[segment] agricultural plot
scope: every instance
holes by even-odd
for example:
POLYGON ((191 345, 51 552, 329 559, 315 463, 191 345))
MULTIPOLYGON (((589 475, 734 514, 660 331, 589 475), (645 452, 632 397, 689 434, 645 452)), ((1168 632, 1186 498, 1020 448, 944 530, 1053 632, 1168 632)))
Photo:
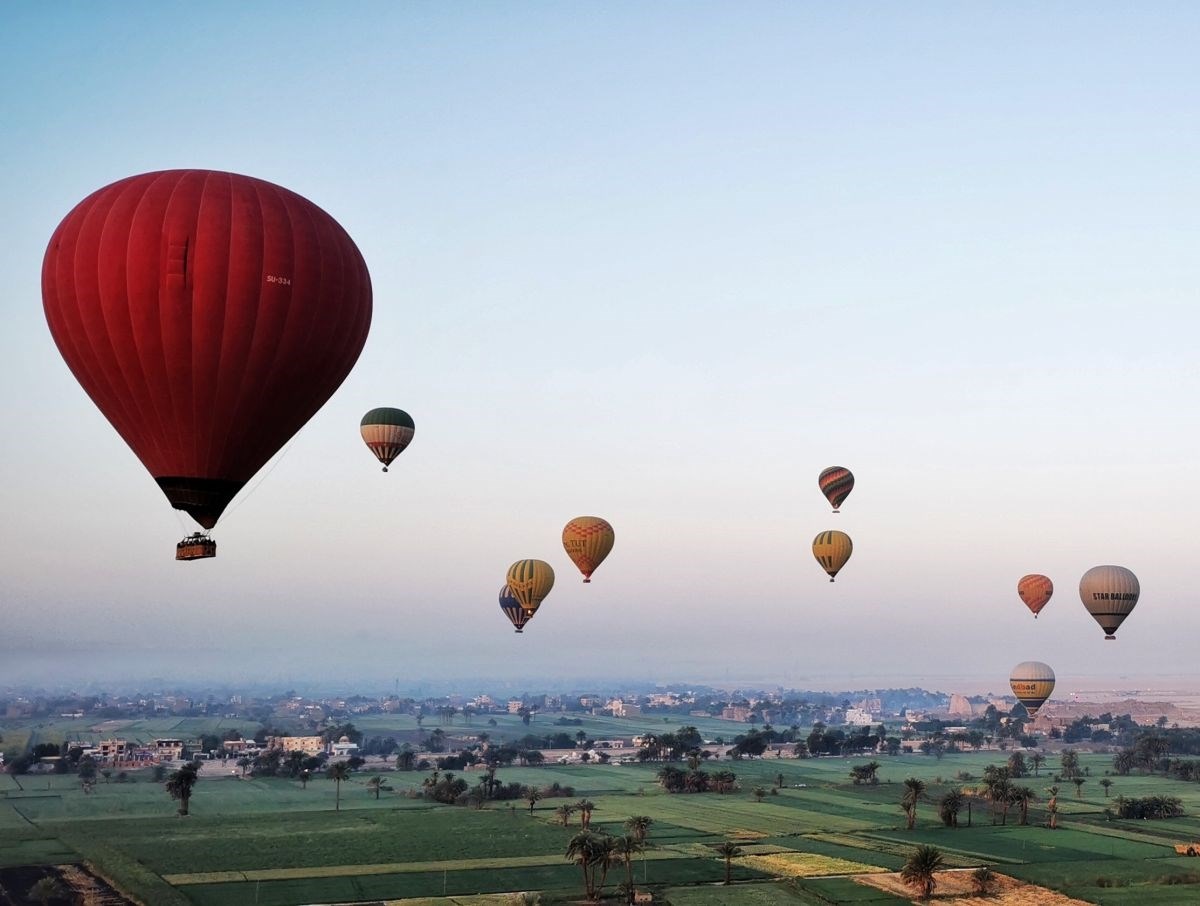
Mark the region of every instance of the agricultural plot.
MULTIPOLYGON (((997 753, 943 759, 911 757, 882 760, 879 785, 852 786, 847 775, 855 759, 755 760, 724 764, 738 774, 741 790, 727 794, 669 795, 655 782, 659 765, 586 765, 500 768, 497 780, 544 787, 556 782, 575 789, 573 798, 540 800, 531 817, 524 800, 493 803, 483 810, 439 805, 405 795, 428 777, 428 772, 386 772, 391 789, 377 798, 364 786, 372 771, 357 773, 341 787, 340 811, 335 811, 337 786, 323 777, 303 785, 297 781, 224 775, 206 767, 185 820, 148 771, 131 773, 128 783, 101 782, 86 796, 72 775, 0 776, 0 867, 90 862, 137 899, 160 906, 228 906, 476 897, 531 889, 547 891, 546 903, 565 903, 580 895, 580 870, 563 857, 567 842, 580 829, 577 815, 563 828, 554 815, 558 806, 586 797, 594 803, 593 829, 619 835, 631 814, 652 817, 648 851, 634 862, 636 880, 678 903, 895 903, 896 894, 858 884, 853 878, 898 869, 918 842, 938 846, 952 868, 987 864, 1012 877, 1089 902, 1137 905, 1200 901, 1200 861, 1174 855, 1173 842, 1200 838, 1200 789, 1160 777, 1115 778, 1127 795, 1178 794, 1192 814, 1183 819, 1155 822, 1108 820, 1102 799, 1085 796, 1052 832, 1036 807, 1029 826, 992 824, 983 803, 975 802, 972 827, 944 828, 936 816, 936 799, 959 770, 979 775, 997 753), (917 828, 906 831, 898 801, 905 776, 925 776, 931 801, 919 805, 917 828), (729 838, 744 847, 734 864, 735 886, 723 887, 724 865, 714 845, 729 838), (773 787, 782 774, 783 789, 756 802, 752 789, 773 787)), ((1092 783, 1101 776, 1107 759, 1091 761, 1092 783)), ((625 876, 619 864, 610 871, 609 889, 625 876)), ((473 784, 481 773, 467 770, 461 775, 473 784)))

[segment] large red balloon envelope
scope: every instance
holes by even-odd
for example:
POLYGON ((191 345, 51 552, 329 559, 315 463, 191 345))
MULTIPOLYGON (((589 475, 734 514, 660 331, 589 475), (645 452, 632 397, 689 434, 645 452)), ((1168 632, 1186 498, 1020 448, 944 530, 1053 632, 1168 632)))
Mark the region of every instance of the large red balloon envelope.
POLYGON ((210 529, 239 490, 326 402, 348 374, 365 344, 372 313, 371 281, 363 258, 348 234, 322 209, 287 189, 251 177, 205 170, 176 170, 143 174, 118 181, 88 196, 65 217, 51 238, 43 263, 42 284, 45 315, 58 348, 80 384, 153 476, 173 505, 210 529))

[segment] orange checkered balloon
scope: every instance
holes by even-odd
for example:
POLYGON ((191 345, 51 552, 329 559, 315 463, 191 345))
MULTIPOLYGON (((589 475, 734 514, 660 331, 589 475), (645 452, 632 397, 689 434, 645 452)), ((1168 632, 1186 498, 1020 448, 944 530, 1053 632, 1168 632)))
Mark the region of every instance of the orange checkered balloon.
POLYGON ((615 534, 611 525, 603 518, 591 516, 582 516, 571 519, 564 528, 562 535, 563 546, 567 554, 584 576, 583 582, 590 583, 592 574, 606 558, 614 546, 615 534))

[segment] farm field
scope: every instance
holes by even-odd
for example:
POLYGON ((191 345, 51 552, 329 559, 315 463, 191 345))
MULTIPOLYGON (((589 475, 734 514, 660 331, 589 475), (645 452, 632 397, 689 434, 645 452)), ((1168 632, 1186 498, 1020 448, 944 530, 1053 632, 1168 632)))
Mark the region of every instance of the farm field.
MULTIPOLYGON (((543 787, 556 782, 574 788, 572 798, 538 800, 531 816, 526 802, 492 802, 482 809, 441 805, 405 794, 420 787, 428 772, 388 772, 389 789, 377 800, 365 786, 371 772, 359 772, 342 785, 340 811, 334 782, 321 778, 308 782, 207 773, 198 782, 188 818, 175 817, 175 805, 148 772, 133 772, 130 783, 102 782, 86 795, 73 775, 0 775, 0 866, 88 863, 129 895, 153 906, 271 906, 449 897, 463 903, 476 896, 540 889, 547 903, 578 901, 582 894, 580 870, 563 856, 568 841, 579 829, 578 815, 565 828, 555 821, 556 807, 586 797, 595 804, 592 829, 617 835, 632 814, 651 817, 648 850, 633 863, 635 882, 656 892, 658 901, 690 906, 712 903, 903 903, 896 893, 859 882, 868 875, 895 872, 918 842, 941 848, 950 869, 988 865, 1017 881, 1043 886, 1080 901, 1107 904, 1161 904, 1200 900, 1200 860, 1175 855, 1172 844, 1196 837, 1200 786, 1151 776, 1115 777, 1112 794, 1180 796, 1188 816, 1172 821, 1109 821, 1098 779, 1111 762, 1106 756, 1083 756, 1090 775, 1078 798, 1061 792, 1060 830, 1044 827, 1044 793, 1052 770, 1024 781, 1040 793, 1025 827, 1012 812, 1006 825, 992 824, 983 800, 974 800, 969 826, 947 830, 936 817, 936 801, 960 771, 978 777, 1000 752, 934 758, 922 756, 881 757, 878 785, 852 786, 847 774, 857 758, 747 760, 723 763, 737 773, 741 789, 727 794, 669 795, 656 783, 656 765, 500 768, 496 779, 543 787), (907 831, 898 805, 904 777, 924 778, 930 800, 919 805, 916 829, 907 831), (733 887, 723 887, 725 864, 713 847, 732 838, 744 851, 732 861, 733 887), (774 787, 781 774, 783 787, 757 802, 752 790, 774 787)), ((609 892, 625 875, 620 864, 609 873, 609 892)))

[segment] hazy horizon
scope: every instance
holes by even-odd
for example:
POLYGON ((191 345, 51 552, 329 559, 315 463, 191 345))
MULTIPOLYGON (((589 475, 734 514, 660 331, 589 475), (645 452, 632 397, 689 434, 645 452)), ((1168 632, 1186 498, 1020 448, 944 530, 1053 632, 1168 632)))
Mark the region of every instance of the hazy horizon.
POLYGON ((5 6, 0 12, 2 287, 0 491, 0 684, 38 676, 402 677, 632 675, 695 677, 973 676, 1001 692, 1013 663, 1043 659, 1062 677, 1171 677, 1194 669, 1199 624, 1188 516, 1198 508, 1196 333, 1200 9, 1184 5, 1029 8, 748 3, 509 5, 213 3, 198 11, 171 4, 5 6), (191 529, 75 382, 52 342, 40 304, 40 263, 53 228, 88 193, 131 174, 180 166, 241 171, 291 188, 327 210, 354 237, 372 274, 376 311, 365 351, 344 386, 237 500, 216 531, 216 560, 176 564, 173 544, 191 529), (1126 565, 1141 578, 1142 602, 1109 643, 1076 594, 1082 572, 1105 562, 1126 565), (495 603, 508 564, 529 556, 551 561, 558 584, 524 635, 514 635, 495 603), (614 552, 586 587, 560 548, 562 524, 581 513, 606 516, 617 532, 614 552), (361 413, 383 404, 407 409, 417 422, 413 444, 384 476, 357 434, 361 413), (833 527, 852 535, 855 554, 832 585, 811 557, 811 538, 833 527), (847 465, 858 483, 838 516, 816 489, 819 470, 847 465), (1036 622, 1015 596, 1018 578, 1045 572, 1057 591, 1036 622))

